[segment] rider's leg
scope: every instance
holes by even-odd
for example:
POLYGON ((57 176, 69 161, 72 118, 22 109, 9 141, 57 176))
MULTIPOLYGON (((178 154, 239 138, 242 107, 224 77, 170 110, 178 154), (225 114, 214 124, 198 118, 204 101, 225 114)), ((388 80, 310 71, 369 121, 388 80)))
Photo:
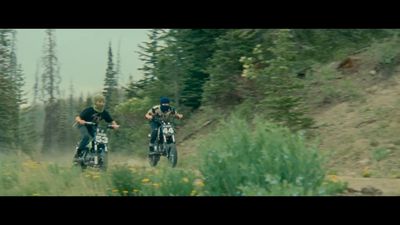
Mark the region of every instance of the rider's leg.
POLYGON ((78 146, 77 151, 74 156, 75 159, 81 156, 82 151, 84 150, 89 143, 91 136, 89 132, 87 127, 85 126, 79 126, 79 130, 81 135, 81 140, 78 146))
POLYGON ((154 148, 156 140, 158 128, 159 127, 158 123, 157 123, 153 121, 152 121, 150 125, 151 125, 151 134, 149 146, 149 153, 154 152, 154 148))

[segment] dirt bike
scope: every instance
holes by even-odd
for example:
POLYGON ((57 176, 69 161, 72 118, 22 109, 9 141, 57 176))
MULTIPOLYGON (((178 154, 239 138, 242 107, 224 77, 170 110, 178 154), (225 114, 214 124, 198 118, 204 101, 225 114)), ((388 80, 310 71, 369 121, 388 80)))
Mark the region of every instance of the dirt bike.
MULTIPOLYGON (((82 151, 78 157, 78 161, 74 164, 79 166, 83 169, 86 169, 88 167, 94 168, 98 168, 104 171, 107 169, 108 161, 108 144, 107 129, 113 129, 112 125, 108 125, 105 127, 101 127, 97 124, 92 122, 85 122, 86 125, 94 126, 95 130, 94 137, 87 147, 82 151)), ((78 151, 78 147, 79 143, 76 147, 76 152, 78 151)))
POLYGON ((170 165, 174 168, 177 164, 178 156, 175 139, 175 130, 171 122, 167 122, 158 117, 154 118, 155 122, 162 124, 158 127, 156 140, 155 142, 154 151, 149 153, 149 162, 151 166, 155 167, 159 161, 161 156, 165 156, 168 160, 170 165))

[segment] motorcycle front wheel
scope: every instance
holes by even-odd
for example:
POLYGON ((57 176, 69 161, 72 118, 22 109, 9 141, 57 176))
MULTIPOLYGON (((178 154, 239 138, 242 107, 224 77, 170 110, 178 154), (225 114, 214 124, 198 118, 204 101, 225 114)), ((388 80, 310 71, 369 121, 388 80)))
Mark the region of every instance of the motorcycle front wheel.
POLYGON ((80 167, 82 171, 86 169, 87 167, 86 162, 85 164, 87 154, 87 150, 84 150, 78 158, 76 158, 74 157, 73 161, 73 165, 77 167, 80 167))
POLYGON ((158 163, 160 159, 160 155, 158 154, 152 154, 148 156, 150 166, 155 167, 158 163))
POLYGON ((103 152, 105 153, 101 154, 99 164, 100 166, 99 167, 102 171, 106 171, 108 166, 108 152, 103 152))
POLYGON ((178 155, 177 151, 176 146, 175 144, 171 144, 169 147, 169 152, 168 157, 167 157, 170 164, 173 168, 177 165, 178 155))

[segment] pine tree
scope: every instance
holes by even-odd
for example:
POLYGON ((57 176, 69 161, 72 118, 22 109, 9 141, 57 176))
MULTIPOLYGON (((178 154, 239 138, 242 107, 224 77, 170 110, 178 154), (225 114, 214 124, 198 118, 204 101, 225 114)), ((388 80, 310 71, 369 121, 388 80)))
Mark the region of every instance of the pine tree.
POLYGON ((75 118, 78 114, 79 115, 81 109, 77 100, 75 99, 74 94, 74 88, 73 83, 71 80, 70 87, 70 93, 68 101, 68 117, 67 122, 68 120, 67 127, 69 127, 70 132, 72 132, 70 136, 72 143, 75 143, 78 138, 79 134, 76 130, 74 124, 75 126, 75 118))
POLYGON ((155 71, 156 80, 152 84, 151 86, 147 88, 149 96, 156 101, 162 96, 170 96, 175 102, 175 106, 179 108, 180 99, 180 95, 182 91, 183 84, 183 80, 185 71, 183 67, 182 58, 180 57, 179 50, 173 42, 176 40, 171 39, 167 41, 168 46, 160 51, 158 55, 157 64, 158 66, 155 71))
POLYGON ((0 72, 4 77, 9 78, 11 77, 12 66, 11 65, 11 54, 12 48, 11 50, 13 30, 7 29, 0 29, 0 72))
POLYGON ((130 99, 131 98, 141 98, 145 97, 144 91, 145 87, 145 80, 143 79, 140 80, 135 82, 132 77, 133 76, 129 76, 129 79, 127 87, 125 89, 126 94, 126 98, 130 99))
POLYGON ((339 49, 342 53, 354 51, 367 46, 375 39, 380 39, 392 34, 389 30, 381 29, 292 29, 293 40, 296 44, 296 48, 302 56, 301 61, 304 66, 299 66, 300 68, 307 67, 315 61, 321 63, 326 63, 337 55, 339 49))
POLYGON ((93 98, 90 94, 87 94, 86 100, 85 103, 85 107, 89 107, 94 105, 93 98))
POLYGON ((18 120, 18 116, 19 112, 17 94, 16 89, 16 85, 14 81, 13 71, 16 69, 13 65, 16 59, 13 59, 13 39, 15 36, 15 31, 8 29, 0 29, 0 122, 1 126, 7 128, 0 132, 0 147, 4 145, 9 149, 9 147, 16 147, 17 142, 16 138, 18 130, 18 126, 15 120, 18 120))
POLYGON ((70 93, 68 101, 68 120, 70 124, 73 124, 75 120, 76 115, 76 111, 80 109, 76 109, 76 106, 74 98, 74 88, 72 80, 71 79, 70 85, 70 89, 69 87, 70 93))
POLYGON ((84 107, 85 109, 86 105, 83 98, 83 93, 81 92, 79 96, 77 105, 77 109, 76 112, 78 116, 79 114, 84 107))
MULTIPOLYGON (((162 49, 166 48, 167 45, 164 40, 167 33, 167 31, 162 29, 151 29, 148 34, 149 42, 144 42, 138 46, 140 50, 137 52, 139 55, 139 59, 143 62, 143 66, 138 70, 143 71, 143 78, 137 81, 133 81, 132 77, 129 78, 128 84, 126 89, 126 97, 129 98, 135 97, 140 98, 148 97, 154 100, 154 104, 161 95, 168 95, 158 88, 160 87, 158 79, 157 70, 164 71, 158 64, 162 49)), ((169 84, 165 84, 166 86, 169 84)))
POLYGON ((183 86, 180 94, 182 104, 193 109, 197 109, 201 104, 204 84, 209 77, 208 73, 206 70, 212 55, 216 50, 216 39, 227 32, 227 30, 221 29, 216 30, 206 29, 180 29, 178 30, 172 30, 168 33, 176 40, 175 43, 178 47, 180 55, 179 57, 182 61, 182 67, 184 71, 183 86))
POLYGON ((39 146, 37 145, 39 138, 39 134, 38 130, 39 126, 38 121, 38 113, 39 107, 38 103, 39 95, 39 62, 37 65, 35 75, 35 79, 33 87, 33 99, 32 104, 28 107, 22 109, 21 114, 20 134, 21 136, 21 147, 22 151, 29 155, 35 154, 39 146))
POLYGON ((54 30, 48 29, 46 32, 46 40, 44 44, 44 55, 42 59, 43 63, 42 82, 42 102, 50 104, 56 102, 56 101, 60 94, 59 85, 61 81, 61 78, 59 74, 59 70, 58 59, 56 53, 56 40, 54 30))
POLYGON ((17 33, 14 29, 11 34, 12 34, 11 49, 11 57, 10 61, 11 69, 11 78, 13 86, 13 91, 15 94, 16 101, 13 105, 12 111, 12 115, 15 115, 14 119, 15 123, 13 130, 14 135, 17 146, 20 145, 21 141, 20 130, 18 129, 22 126, 18 125, 21 123, 20 116, 21 115, 20 110, 21 105, 27 103, 23 89, 25 82, 24 75, 21 64, 18 64, 17 55, 16 56, 17 49, 16 45, 17 37, 17 33))
POLYGON ((119 40, 118 45, 118 49, 116 62, 115 77, 117 90, 116 91, 116 98, 118 103, 124 101, 124 98, 123 89, 120 85, 122 81, 123 75, 121 69, 121 55, 120 50, 121 44, 121 40, 119 40))
POLYGON ((39 100, 39 72, 40 64, 38 61, 37 64, 36 68, 34 84, 33 89, 33 105, 36 105, 38 100, 39 100))
POLYGON ((152 82, 156 80, 155 70, 158 66, 157 62, 158 62, 157 58, 159 51, 163 48, 162 43, 167 33, 164 29, 152 29, 148 34, 149 42, 143 42, 143 44, 138 46, 140 50, 138 52, 140 61, 143 61, 143 67, 139 68, 143 73, 144 77, 142 82, 146 86, 147 84, 152 82))
POLYGON ((225 34, 217 38, 216 45, 217 49, 213 54, 206 71, 210 74, 210 76, 204 87, 203 101, 208 104, 218 107, 234 106, 242 102, 247 97, 242 95, 239 89, 241 83, 242 65, 240 62, 241 57, 248 55, 252 52, 252 50, 260 40, 264 33, 257 30, 230 30, 225 34))
POLYGON ((13 38, 11 44, 11 62, 12 74, 11 74, 14 87, 14 91, 16 100, 16 103, 12 106, 14 106, 13 110, 15 117, 15 127, 14 129, 16 145, 19 146, 22 141, 22 136, 21 138, 20 131, 21 117, 21 106, 27 103, 26 97, 26 93, 24 93, 23 88, 25 84, 25 80, 24 75, 21 64, 18 63, 16 52, 17 52, 17 48, 16 44, 17 40, 17 33, 14 29, 12 33, 13 38))
POLYGON ((110 111, 112 111, 114 106, 119 103, 116 95, 117 89, 116 73, 114 69, 113 56, 112 52, 111 43, 109 45, 108 56, 108 60, 105 79, 103 94, 105 97, 106 104, 106 108, 110 111))
POLYGON ((56 55, 56 40, 54 30, 48 29, 46 32, 46 40, 44 46, 43 66, 42 81, 42 100, 45 105, 45 117, 44 128, 43 149, 45 152, 54 151, 57 146, 57 142, 56 138, 58 134, 59 121, 57 117, 58 110, 57 109, 58 105, 57 100, 60 94, 59 87, 61 80, 59 73, 58 59, 56 55))
POLYGON ((13 115, 10 110, 10 107, 15 100, 12 95, 14 93, 10 92, 10 91, 12 87, 12 82, 5 76, 0 73, 0 123, 2 127, 3 127, 8 129, 3 129, 0 133, 0 150, 7 149, 7 148, 12 146, 15 141, 14 137, 14 133, 8 128, 11 128, 15 126, 12 124, 13 120, 13 115))
POLYGON ((115 78, 116 86, 118 86, 120 78, 121 78, 121 60, 120 47, 121 43, 119 40, 118 45, 118 49, 116 58, 115 73, 115 78))
POLYGON ((265 60, 263 52, 259 45, 255 48, 254 57, 249 57, 246 61, 245 66, 244 76, 249 79, 254 79, 257 85, 256 88, 264 93, 264 99, 256 105, 265 112, 266 117, 283 124, 295 130, 308 127, 312 124, 312 120, 304 116, 305 111, 301 91, 303 86, 300 80, 296 78, 294 66, 298 59, 299 55, 292 34, 291 30, 286 29, 276 30, 272 35, 274 35, 274 40, 271 46, 267 49, 273 57, 265 60), (263 68, 257 67, 256 64, 262 62, 263 68))
POLYGON ((20 142, 20 146, 22 151, 27 154, 31 156, 37 152, 39 146, 37 146, 38 141, 39 137, 37 130, 37 109, 38 107, 35 103, 30 106, 22 109, 20 115, 21 121, 19 125, 19 131, 21 139, 20 142))
POLYGON ((57 103, 58 119, 59 121, 57 129, 58 131, 57 142, 60 147, 63 146, 63 147, 67 146, 68 147, 73 145, 72 135, 72 131, 71 126, 68 122, 69 120, 68 115, 68 111, 67 107, 66 102, 64 99, 60 99, 57 103))

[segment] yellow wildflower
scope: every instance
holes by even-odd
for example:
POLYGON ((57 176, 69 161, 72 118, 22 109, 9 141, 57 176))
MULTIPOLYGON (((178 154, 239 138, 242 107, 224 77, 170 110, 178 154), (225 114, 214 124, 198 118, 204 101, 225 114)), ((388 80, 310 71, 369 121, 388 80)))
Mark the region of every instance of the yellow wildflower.
POLYGON ((28 161, 23 162, 23 167, 31 169, 35 169, 39 167, 40 165, 40 163, 30 160, 26 160, 28 161))
POLYGON ((202 179, 197 179, 194 181, 194 185, 198 187, 203 187, 205 185, 202 179))
POLYGON ((338 182, 338 179, 336 175, 329 175, 327 176, 329 180, 335 183, 338 182))
POLYGON ((150 179, 146 178, 144 178, 143 180, 142 178, 142 183, 146 183, 150 182, 150 179))
POLYGON ((91 178, 96 179, 100 178, 100 176, 99 175, 95 175, 91 178))
POLYGON ((370 177, 371 176, 371 172, 369 171, 369 167, 365 167, 362 172, 362 176, 365 177, 370 177))

